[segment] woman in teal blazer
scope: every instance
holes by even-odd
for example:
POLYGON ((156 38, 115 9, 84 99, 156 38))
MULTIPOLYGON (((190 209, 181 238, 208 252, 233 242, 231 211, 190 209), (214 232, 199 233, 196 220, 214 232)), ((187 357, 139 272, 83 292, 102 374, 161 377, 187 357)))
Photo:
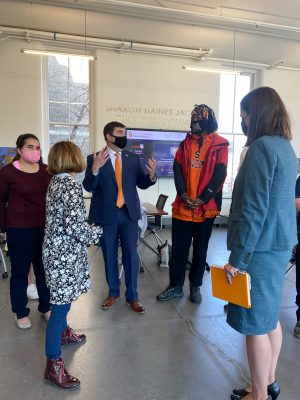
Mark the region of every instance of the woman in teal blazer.
POLYGON ((247 271, 251 277, 251 298, 252 306, 249 310, 229 303, 227 321, 237 331, 246 335, 246 345, 252 385, 244 389, 235 389, 231 397, 233 400, 243 398, 247 400, 265 400, 270 394, 273 400, 278 397, 280 389, 275 377, 275 372, 282 341, 282 335, 279 319, 281 296, 286 269, 293 247, 297 240, 294 195, 297 170, 297 161, 290 143, 291 137, 290 121, 283 103, 276 91, 267 87, 261 87, 249 93, 241 102, 242 127, 247 136, 246 146, 249 146, 245 159, 238 173, 235 183, 229 220, 227 245, 230 252, 229 262, 224 268, 229 282, 239 269, 247 271))

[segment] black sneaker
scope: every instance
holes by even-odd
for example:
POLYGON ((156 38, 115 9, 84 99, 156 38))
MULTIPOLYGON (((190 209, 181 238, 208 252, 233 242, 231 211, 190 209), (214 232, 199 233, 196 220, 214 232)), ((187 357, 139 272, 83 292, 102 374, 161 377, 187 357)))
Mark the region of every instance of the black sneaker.
POLYGON ((200 287, 190 287, 190 298, 191 302, 196 304, 200 304, 202 300, 202 296, 200 292, 200 287))
POLYGON ((167 288, 156 297, 158 301, 168 301, 176 298, 180 298, 183 297, 183 291, 181 287, 174 287, 168 286, 167 288))
POLYGON ((298 320, 294 328, 294 336, 298 338, 300 338, 300 320, 298 320))

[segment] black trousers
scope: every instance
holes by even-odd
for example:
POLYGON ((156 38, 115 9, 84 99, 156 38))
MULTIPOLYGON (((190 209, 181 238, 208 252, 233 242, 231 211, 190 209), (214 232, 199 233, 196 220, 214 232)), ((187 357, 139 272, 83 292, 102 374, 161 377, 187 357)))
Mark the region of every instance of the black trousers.
POLYGON ((215 218, 211 218, 207 219, 203 222, 195 222, 183 221, 172 217, 172 248, 169 271, 170 275, 170 286, 175 286, 182 287, 184 284, 187 262, 188 264, 189 250, 193 239, 193 248, 192 265, 189 274, 190 285, 196 287, 201 286, 205 268, 208 245, 212 230, 213 224, 215 218))
POLYGON ((50 297, 49 290, 46 285, 45 278, 45 274, 42 259, 42 247, 44 235, 44 228, 7 228, 7 238, 8 248, 11 264, 10 294, 12 310, 16 315, 18 319, 25 317, 29 315, 30 310, 27 306, 28 301, 27 297, 28 275, 31 263, 32 263, 34 272, 36 279, 36 284, 39 297, 39 304, 38 309, 41 313, 45 313, 50 310, 50 305, 49 301, 50 297))
POLYGON ((296 247, 296 293, 296 304, 298 307, 297 311, 296 312, 297 316, 297 320, 300 320, 300 247, 299 242, 296 247))

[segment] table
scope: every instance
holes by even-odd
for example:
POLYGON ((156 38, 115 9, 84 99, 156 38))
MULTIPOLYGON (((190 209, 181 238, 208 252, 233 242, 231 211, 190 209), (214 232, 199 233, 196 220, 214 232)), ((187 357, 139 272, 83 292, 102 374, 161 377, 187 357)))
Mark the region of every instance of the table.
POLYGON ((146 202, 142 204, 145 207, 147 216, 156 218, 155 219, 155 224, 157 228, 157 229, 161 229, 161 218, 163 215, 167 215, 169 214, 165 211, 156 207, 156 206, 150 203, 146 202))

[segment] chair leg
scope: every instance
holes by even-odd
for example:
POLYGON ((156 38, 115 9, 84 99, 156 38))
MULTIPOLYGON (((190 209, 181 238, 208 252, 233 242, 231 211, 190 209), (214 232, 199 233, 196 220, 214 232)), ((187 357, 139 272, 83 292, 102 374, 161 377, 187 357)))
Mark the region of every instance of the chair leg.
POLYGON ((147 243, 144 238, 140 238, 140 242, 144 245, 150 250, 156 254, 158 256, 159 256, 159 252, 155 249, 149 244, 148 245, 148 241, 147 243))
POLYGON ((121 264, 121 267, 119 273, 119 281, 121 281, 121 279, 123 271, 123 264, 121 264))
MULTIPOLYGON (((192 264, 191 261, 188 261, 186 268, 186 270, 190 270, 192 264)), ((205 270, 208 272, 210 272, 210 267, 208 263, 206 261, 205 266, 205 270)))
POLYGON ((285 276, 287 276, 293 268, 295 265, 296 267, 296 263, 291 263, 293 264, 290 264, 285 274, 285 276))
POLYGON ((2 261, 4 272, 2 275, 3 280, 4 279, 8 278, 8 274, 7 270, 6 263, 3 253, 2 249, 0 247, 0 256, 2 261))
POLYGON ((140 255, 138 251, 137 251, 139 262, 140 270, 139 268, 140 273, 143 273, 144 271, 143 263, 140 255))

